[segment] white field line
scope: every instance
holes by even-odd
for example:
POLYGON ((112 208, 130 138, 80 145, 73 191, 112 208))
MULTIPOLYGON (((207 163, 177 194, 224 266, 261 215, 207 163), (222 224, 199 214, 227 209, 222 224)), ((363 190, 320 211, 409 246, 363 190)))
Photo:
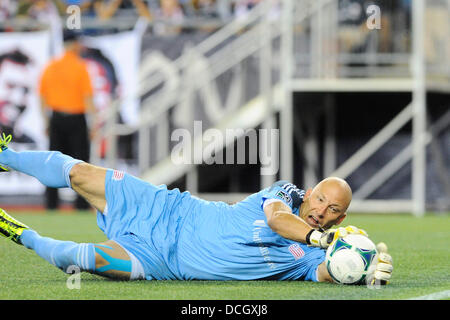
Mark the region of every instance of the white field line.
POLYGON ((410 300, 438 300, 443 299, 450 298, 450 290, 447 290, 443 291, 437 292, 422 296, 413 298, 408 299, 410 300))

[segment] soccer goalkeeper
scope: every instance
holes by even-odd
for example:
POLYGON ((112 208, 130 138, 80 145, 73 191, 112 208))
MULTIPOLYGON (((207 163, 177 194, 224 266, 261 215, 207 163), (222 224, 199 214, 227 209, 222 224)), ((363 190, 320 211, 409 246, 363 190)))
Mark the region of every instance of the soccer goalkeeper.
MULTIPOLYGON (((61 241, 42 236, 0 209, 0 233, 17 243, 33 250, 40 256, 63 271, 74 265, 84 271, 115 279, 128 280, 144 279, 151 280, 175 279, 188 280, 196 279, 211 280, 251 280, 262 279, 287 280, 332 281, 324 263, 325 250, 333 240, 348 233, 366 233, 355 227, 330 229, 343 221, 352 196, 351 188, 344 180, 334 177, 325 179, 313 188, 305 191, 288 182, 280 181, 232 206, 222 202, 209 202, 191 196, 189 192, 181 192, 177 189, 168 190, 166 186, 155 186, 123 172, 99 167, 75 159, 56 151, 30 151, 16 152, 7 146, 12 136, 0 138, 0 170, 5 171, 12 169, 33 176, 46 186, 57 188, 71 188, 86 199, 97 211, 97 224, 109 240, 101 244, 61 241)), ((370 279, 386 284, 391 277, 392 260, 386 252, 379 257, 370 279)))

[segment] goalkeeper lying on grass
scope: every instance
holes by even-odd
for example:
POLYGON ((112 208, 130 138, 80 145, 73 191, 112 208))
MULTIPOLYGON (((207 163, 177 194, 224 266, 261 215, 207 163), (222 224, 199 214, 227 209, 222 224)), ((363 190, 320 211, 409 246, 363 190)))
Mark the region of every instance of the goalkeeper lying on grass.
MULTIPOLYGON (((97 224, 109 240, 99 244, 62 241, 44 237, 0 210, 0 232, 15 242, 33 250, 40 256, 63 271, 74 265, 84 271, 115 279, 128 280, 144 279, 151 280, 175 279, 186 280, 200 279, 205 280, 304 280, 333 282, 324 263, 325 250, 333 240, 348 233, 366 233, 355 227, 329 229, 343 221, 352 196, 351 188, 344 180, 337 178, 327 178, 306 192, 289 183, 281 181, 233 205, 201 200, 177 189, 169 190, 164 186, 156 186, 119 171, 97 167, 54 151, 32 151, 16 152, 8 147, 11 135, 0 140, 0 164, 3 171, 13 169, 35 177, 46 186, 58 188, 71 188, 86 199, 97 211, 97 224)), ((375 269, 371 279, 387 283, 391 276, 392 269, 390 256, 386 254, 383 260, 383 271, 375 269)))

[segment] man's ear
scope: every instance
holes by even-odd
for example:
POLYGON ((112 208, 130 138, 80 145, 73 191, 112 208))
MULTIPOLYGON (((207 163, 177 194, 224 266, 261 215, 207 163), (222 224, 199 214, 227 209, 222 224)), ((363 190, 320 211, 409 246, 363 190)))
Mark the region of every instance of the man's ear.
POLYGON ((312 190, 311 188, 308 188, 305 193, 303 198, 304 200, 308 198, 309 198, 310 194, 311 194, 312 190))

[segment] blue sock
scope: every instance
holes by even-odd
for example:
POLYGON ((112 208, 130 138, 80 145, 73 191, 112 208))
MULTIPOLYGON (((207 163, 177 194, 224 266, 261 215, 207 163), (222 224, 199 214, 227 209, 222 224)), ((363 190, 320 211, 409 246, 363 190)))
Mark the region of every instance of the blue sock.
POLYGON ((42 184, 49 187, 58 188, 71 187, 70 179, 69 175, 70 171, 75 164, 82 162, 81 160, 77 160, 58 151, 27 151, 17 152, 9 148, 8 148, 0 152, 0 163, 10 168, 37 178, 42 184))
POLYGON ((33 250, 41 257, 65 272, 71 266, 78 266, 82 271, 95 272, 95 251, 93 243, 80 243, 80 244, 70 241, 62 241, 40 236, 37 232, 26 228, 21 235, 20 240, 25 247, 33 250))

